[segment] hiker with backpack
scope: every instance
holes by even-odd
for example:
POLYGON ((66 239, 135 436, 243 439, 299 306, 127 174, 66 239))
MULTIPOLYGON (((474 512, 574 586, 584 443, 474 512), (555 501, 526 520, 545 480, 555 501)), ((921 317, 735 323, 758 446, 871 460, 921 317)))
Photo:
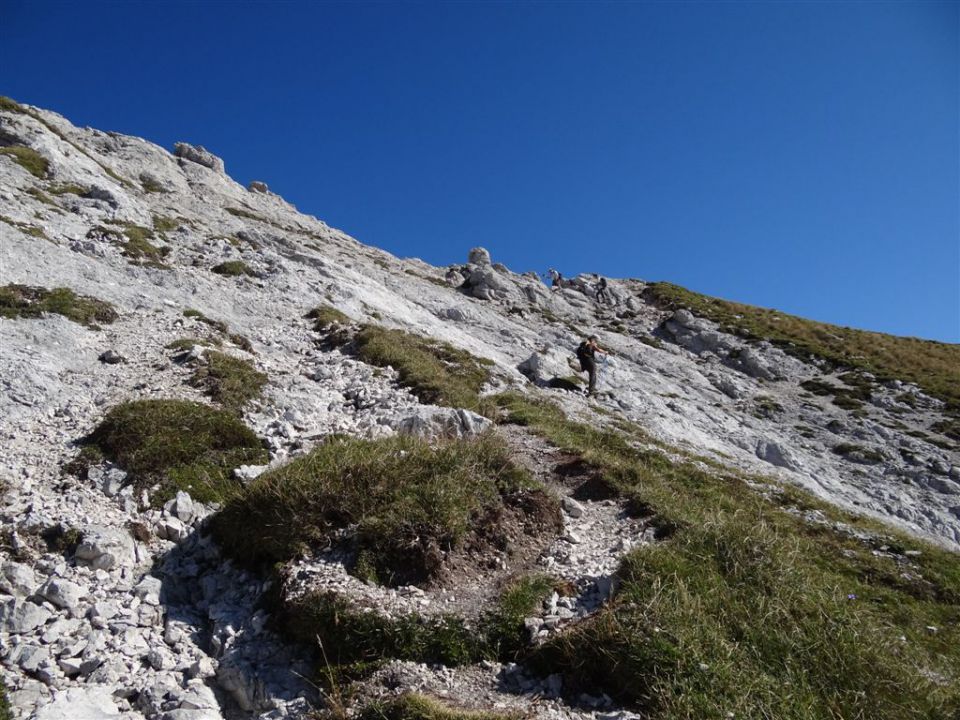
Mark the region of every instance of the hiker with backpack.
POLYGON ((605 303, 609 304, 609 297, 607 294, 607 282, 606 278, 601 276, 598 283, 595 293, 595 297, 598 303, 605 303))
POLYGON ((551 288, 561 288, 563 283, 563 277, 561 273, 551 267, 548 271, 548 274, 551 280, 551 288))
POLYGON ((589 372, 589 384, 587 393, 590 397, 596 395, 597 365, 597 361, 596 352, 608 353, 608 351, 600 347, 597 341, 597 336, 592 335, 581 343, 576 350, 576 354, 580 364, 581 371, 589 372))

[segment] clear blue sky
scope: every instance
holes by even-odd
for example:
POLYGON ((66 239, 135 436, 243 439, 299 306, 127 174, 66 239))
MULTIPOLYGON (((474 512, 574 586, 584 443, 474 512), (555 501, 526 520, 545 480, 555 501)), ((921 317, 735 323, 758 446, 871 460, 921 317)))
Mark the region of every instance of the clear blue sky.
POLYGON ((204 145, 225 159, 228 172, 241 183, 260 178, 292 203, 367 243, 439 264, 463 261, 469 248, 480 244, 514 270, 597 271, 608 275, 670 280, 695 290, 845 325, 960 343, 960 146, 958 142, 958 4, 954 2, 465 3, 413 4, 49 2, 0 0, 0 93, 59 111, 78 124, 140 135, 169 148, 179 139, 204 145))

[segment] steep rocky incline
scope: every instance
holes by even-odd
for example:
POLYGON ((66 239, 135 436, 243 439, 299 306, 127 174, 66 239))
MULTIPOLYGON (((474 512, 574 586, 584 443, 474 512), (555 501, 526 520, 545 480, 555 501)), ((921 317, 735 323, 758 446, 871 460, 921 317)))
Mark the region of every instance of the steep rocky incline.
MULTIPOLYGON (((264 441, 268 455, 235 471, 248 480, 338 434, 377 439, 398 434, 475 436, 491 423, 477 414, 426 404, 404 385, 397 369, 368 365, 337 332, 317 332, 303 316, 319 305, 343 312, 348 335, 364 322, 426 336, 492 361, 486 392, 535 387, 570 416, 601 428, 636 422, 657 442, 751 474, 769 476, 952 549, 960 548, 960 462, 955 419, 918 386, 787 354, 769 343, 744 340, 685 310, 665 311, 644 299, 642 280, 610 280, 607 304, 594 300, 596 276, 582 275, 559 288, 548 288, 533 271, 517 275, 475 248, 465 264, 439 268, 370 248, 298 210, 258 182, 245 189, 227 176, 222 161, 202 148, 180 143, 172 153, 139 138, 75 127, 56 113, 4 101, 0 107, 0 263, 5 306, 0 307, 2 539, 0 594, 2 673, 17 718, 141 717, 171 720, 298 717, 318 693, 309 656, 278 638, 262 604, 270 582, 224 558, 210 535, 199 531, 214 508, 182 492, 158 506, 117 465, 96 462, 79 477, 62 469, 109 410, 127 400, 171 398, 208 402, 212 354, 241 358, 266 376, 262 397, 241 404, 243 421, 264 441), (111 304, 117 317, 77 321, 57 298, 45 298, 44 313, 16 312, 42 301, 15 286, 65 289, 111 304), (569 363, 574 347, 588 333, 612 351, 601 371, 599 398, 584 397, 569 363)), ((612 592, 617 561, 632 547, 655 541, 653 526, 618 500, 574 492, 586 481, 557 448, 514 426, 500 431, 515 454, 561 503, 560 528, 531 542, 525 555, 486 556, 487 574, 472 580, 455 572, 431 588, 377 586, 348 573, 336 548, 300 559, 285 569, 292 593, 324 587, 380 610, 478 616, 491 589, 519 569, 548 571, 574 588, 565 596, 554 594, 526 623, 533 641, 591 614, 612 592)), ((562 702, 558 676, 528 679, 523 668, 490 662, 457 670, 394 662, 378 670, 369 687, 405 687, 553 717, 595 717, 610 709, 610 698, 586 696, 578 709, 562 702)))

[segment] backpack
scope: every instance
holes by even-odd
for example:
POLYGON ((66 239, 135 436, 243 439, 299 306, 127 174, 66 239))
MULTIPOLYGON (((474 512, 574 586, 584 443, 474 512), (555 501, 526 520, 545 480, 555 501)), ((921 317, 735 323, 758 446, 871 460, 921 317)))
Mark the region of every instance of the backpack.
POLYGON ((594 356, 592 350, 584 340, 577 348, 576 353, 577 358, 582 364, 587 361, 592 360, 594 356))

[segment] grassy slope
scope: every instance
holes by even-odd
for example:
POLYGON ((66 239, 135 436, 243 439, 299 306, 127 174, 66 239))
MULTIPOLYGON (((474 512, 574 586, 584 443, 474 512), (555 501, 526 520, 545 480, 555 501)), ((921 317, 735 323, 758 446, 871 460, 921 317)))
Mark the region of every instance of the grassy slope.
POLYGON ((635 449, 626 436, 571 422, 555 407, 514 394, 498 397, 513 421, 527 425, 554 443, 599 468, 610 485, 625 496, 667 536, 662 542, 630 552, 619 571, 623 583, 615 600, 593 618, 537 649, 528 660, 542 673, 563 672, 573 687, 606 692, 656 718, 745 717, 814 718, 949 718, 960 709, 957 670, 960 666, 960 557, 883 528, 884 542, 922 551, 911 566, 831 528, 806 523, 782 507, 816 508, 850 525, 880 527, 845 514, 793 490, 771 493, 769 499, 749 487, 743 478, 685 461, 673 461, 658 451, 635 449))
POLYGON ((659 306, 667 309, 688 308, 695 314, 716 322, 726 331, 748 338, 765 339, 801 357, 813 354, 839 365, 863 369, 882 378, 894 378, 915 383, 926 392, 960 409, 960 345, 885 334, 837 326, 796 317, 776 311, 705 296, 672 284, 663 282, 650 284, 645 291, 645 296, 659 306))

